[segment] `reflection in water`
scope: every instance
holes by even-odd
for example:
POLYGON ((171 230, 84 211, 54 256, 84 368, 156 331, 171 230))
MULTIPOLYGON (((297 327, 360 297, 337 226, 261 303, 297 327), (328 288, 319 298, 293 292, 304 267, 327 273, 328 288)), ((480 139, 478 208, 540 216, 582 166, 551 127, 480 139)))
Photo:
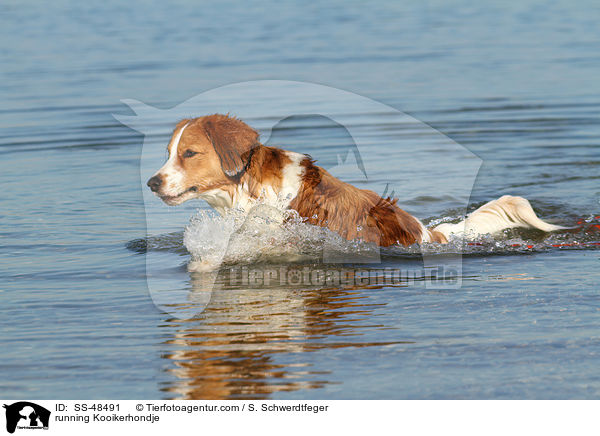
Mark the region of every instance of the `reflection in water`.
POLYGON ((169 319, 168 324, 176 328, 174 336, 165 343, 169 350, 162 356, 174 363, 168 371, 176 377, 161 389, 174 399, 264 399, 274 392, 319 388, 327 384, 329 371, 311 371, 310 357, 302 353, 345 347, 367 347, 409 343, 404 341, 382 342, 361 342, 359 338, 364 329, 383 329, 385 326, 376 323, 375 309, 387 305, 370 303, 368 289, 356 290, 349 286, 335 289, 285 286, 263 286, 254 289, 231 284, 229 270, 218 273, 192 273, 189 303, 180 305, 182 310, 188 310, 193 301, 205 301, 206 283, 216 282, 210 302, 204 312, 189 320, 169 319), (194 297, 195 293, 205 293, 200 297, 194 297))

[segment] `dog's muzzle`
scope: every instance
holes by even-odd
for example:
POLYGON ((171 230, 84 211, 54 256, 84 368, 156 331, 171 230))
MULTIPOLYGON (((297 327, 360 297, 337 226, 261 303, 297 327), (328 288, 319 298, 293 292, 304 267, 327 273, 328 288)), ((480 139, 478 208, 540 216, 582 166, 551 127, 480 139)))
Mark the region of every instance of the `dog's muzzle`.
POLYGON ((155 175, 148 180, 147 185, 150 188, 152 192, 157 192, 160 188, 163 182, 161 177, 157 175, 155 175))

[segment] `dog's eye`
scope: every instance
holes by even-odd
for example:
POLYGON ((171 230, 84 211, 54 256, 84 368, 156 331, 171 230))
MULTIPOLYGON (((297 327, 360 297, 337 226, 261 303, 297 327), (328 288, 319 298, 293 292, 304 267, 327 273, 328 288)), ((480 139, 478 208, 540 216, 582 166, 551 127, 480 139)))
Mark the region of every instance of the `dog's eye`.
POLYGON ((187 158, 195 156, 198 153, 192 150, 186 150, 183 155, 184 158, 187 158))

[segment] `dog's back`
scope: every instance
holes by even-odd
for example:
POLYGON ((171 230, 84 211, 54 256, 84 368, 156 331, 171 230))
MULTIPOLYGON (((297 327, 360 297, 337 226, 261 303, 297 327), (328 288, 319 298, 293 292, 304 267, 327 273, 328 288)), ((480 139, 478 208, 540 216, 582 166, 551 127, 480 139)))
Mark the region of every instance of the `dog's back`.
POLYGON ((357 188, 334 177, 325 170, 315 165, 311 159, 307 158, 300 163, 303 167, 303 182, 298 194, 290 204, 290 208, 294 209, 311 224, 327 227, 349 240, 359 239, 385 246, 396 244, 409 245, 420 242, 425 238, 437 240, 443 243, 441 234, 431 235, 417 219, 397 206, 397 199, 383 198, 372 191, 357 188))

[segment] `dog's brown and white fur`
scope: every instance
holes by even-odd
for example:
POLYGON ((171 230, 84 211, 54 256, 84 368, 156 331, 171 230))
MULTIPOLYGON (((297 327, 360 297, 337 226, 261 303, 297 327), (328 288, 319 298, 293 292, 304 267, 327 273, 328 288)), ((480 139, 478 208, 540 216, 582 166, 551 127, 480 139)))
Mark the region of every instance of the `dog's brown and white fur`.
POLYGON ((168 146, 169 159, 148 182, 148 186, 168 205, 177 205, 193 198, 202 198, 221 213, 230 208, 250 209, 257 200, 282 208, 294 209, 311 224, 327 227, 349 240, 359 239, 385 246, 396 244, 407 246, 415 243, 430 242, 446 243, 452 234, 469 236, 497 232, 507 228, 520 227, 536 228, 545 231, 552 231, 564 228, 539 220, 526 198, 504 196, 479 208, 458 224, 443 224, 428 230, 419 220, 398 207, 396 199, 383 198, 372 191, 359 189, 334 177, 325 170, 317 166, 309 156, 262 145, 257 132, 239 119, 223 115, 216 114, 193 119, 185 119, 177 124, 168 146))

